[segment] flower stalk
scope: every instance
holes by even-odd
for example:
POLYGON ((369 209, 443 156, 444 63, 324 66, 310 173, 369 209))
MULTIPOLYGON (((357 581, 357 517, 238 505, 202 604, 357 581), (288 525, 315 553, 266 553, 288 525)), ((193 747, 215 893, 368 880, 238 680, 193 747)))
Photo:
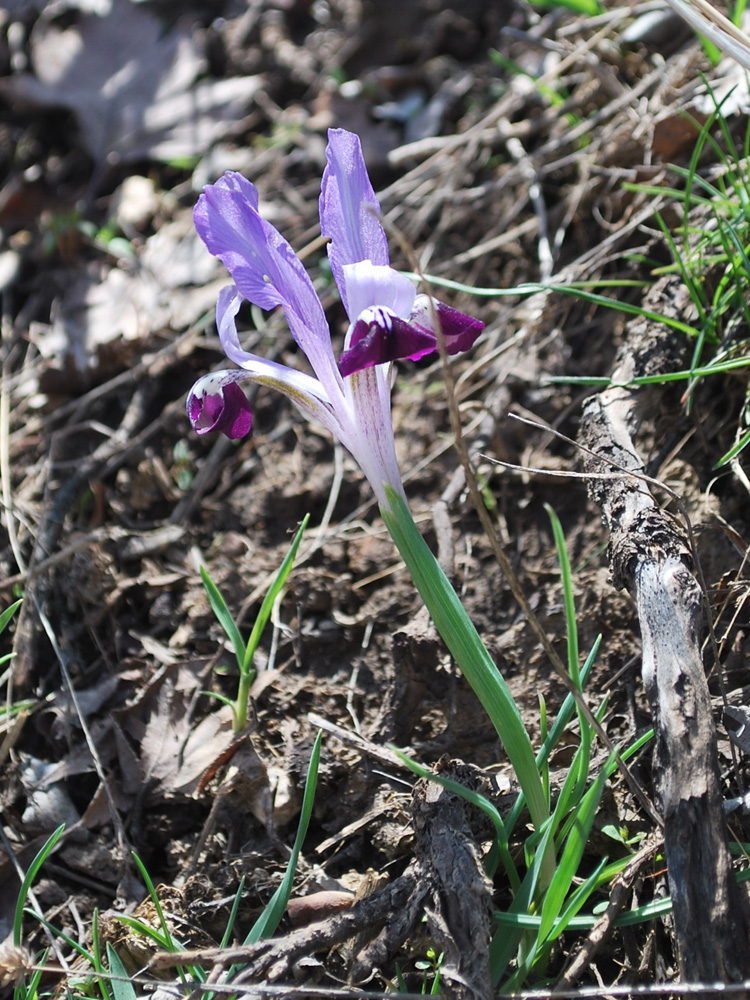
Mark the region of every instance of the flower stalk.
POLYGON ((530 739, 511 693, 454 589, 418 529, 403 496, 388 489, 386 503, 379 508, 385 524, 405 563, 439 633, 456 662, 493 722, 525 795, 528 808, 535 828, 539 829, 548 817, 549 808, 530 739))

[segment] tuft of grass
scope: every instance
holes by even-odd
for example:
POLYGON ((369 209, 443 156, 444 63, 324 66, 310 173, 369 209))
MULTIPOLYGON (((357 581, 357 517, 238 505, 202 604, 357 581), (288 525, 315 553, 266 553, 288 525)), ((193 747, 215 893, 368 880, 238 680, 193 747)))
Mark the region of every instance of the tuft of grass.
POLYGON ((233 730, 240 733, 247 725, 250 690, 257 675, 253 663, 256 652, 274 605, 282 590, 290 573, 309 520, 309 513, 303 519, 295 535, 289 550, 264 598, 247 642, 243 638, 239 628, 223 596, 203 565, 200 569, 201 577, 214 614, 233 646, 239 670, 238 692, 234 700, 213 692, 208 693, 231 707, 233 716, 233 730))
MULTIPOLYGON (((435 774, 394 747, 395 753, 417 776, 434 781, 486 813, 495 829, 494 843, 485 863, 488 874, 495 876, 500 869, 511 897, 510 905, 494 915, 498 925, 489 949, 493 982, 505 993, 523 989, 526 984, 545 976, 553 946, 562 933, 582 926, 591 927, 596 919, 593 912, 579 920, 581 913, 623 868, 628 858, 610 864, 605 856, 587 869, 587 847, 605 785, 617 767, 615 753, 610 754, 601 768, 594 769, 594 727, 578 703, 582 695, 602 640, 600 635, 581 664, 571 567, 560 522, 554 511, 547 506, 559 561, 566 626, 568 672, 573 690, 568 693, 553 723, 549 722, 545 700, 540 700, 540 729, 544 739, 535 760, 549 801, 551 796, 548 758, 573 722, 578 740, 576 752, 544 823, 524 840, 522 861, 511 844, 525 803, 522 792, 504 818, 490 800, 445 776, 435 774), (551 857, 554 861, 551 873, 543 872, 551 857)), ((648 732, 620 754, 624 761, 637 753, 654 734, 648 732)), ((607 707, 604 701, 595 714, 600 723, 607 707)))
MULTIPOLYGON (((56 928, 37 913, 26 906, 30 887, 64 831, 62 825, 49 838, 30 865, 19 894, 13 928, 13 943, 21 948, 23 915, 31 916, 85 960, 89 968, 76 978, 75 995, 97 997, 101 1000, 134 1000, 138 994, 117 950, 108 941, 103 953, 99 933, 98 911, 93 914, 91 949, 87 948, 56 928)), ((278 928, 290 898, 299 859, 313 813, 322 742, 322 732, 318 732, 311 752, 298 827, 284 876, 279 886, 244 939, 246 945, 271 936, 278 928)), ((154 927, 137 917, 121 913, 116 919, 136 934, 151 940, 159 950, 175 954, 185 951, 185 945, 172 929, 149 871, 139 856, 134 854, 134 858, 157 916, 158 926, 154 927)), ((189 990, 207 981, 209 972, 197 963, 175 966, 182 985, 189 990)), ((40 1000, 39 990, 43 969, 37 967, 27 980, 17 984, 13 1000, 40 1000)), ((230 945, 236 930, 236 919, 245 883, 244 877, 239 885, 219 947, 223 949, 230 945)), ((217 993, 204 986, 202 993, 204 1000, 211 1000, 217 993)), ((240 967, 234 965, 224 977, 229 981, 240 967)), ((39 966, 43 966, 47 952, 39 958, 39 966)))
MULTIPOLYGON (((673 233, 659 213, 654 213, 672 257, 672 263, 652 270, 652 280, 670 274, 680 276, 698 318, 693 323, 603 294, 608 289, 644 287, 649 283, 627 280, 556 283, 525 283, 512 288, 475 288, 437 276, 425 275, 430 284, 481 297, 527 297, 545 291, 576 297, 591 304, 660 324, 684 334, 693 343, 689 368, 679 371, 635 378, 627 385, 635 386, 685 381, 684 402, 690 408, 696 387, 705 378, 750 369, 750 176, 746 168, 750 153, 750 123, 739 147, 719 101, 714 98, 714 110, 703 125, 696 122, 697 141, 688 166, 671 165, 674 185, 624 184, 625 190, 676 200, 682 205, 682 224, 673 233), (705 151, 710 150, 719 165, 710 176, 700 169, 705 151)), ((714 462, 717 470, 731 463, 750 443, 750 386, 738 415, 734 443, 714 462)), ((551 383, 605 387, 613 384, 609 378, 560 376, 549 379, 551 383)))
MULTIPOLYGON (((750 126, 745 132, 742 148, 738 147, 719 101, 714 100, 714 110, 701 129, 688 167, 671 166, 682 187, 656 188, 650 186, 626 185, 629 189, 670 195, 682 203, 683 224, 672 234, 663 219, 657 215, 658 222, 673 258, 672 264, 655 271, 655 276, 667 273, 679 274, 698 316, 690 366, 686 372, 671 374, 670 379, 681 378, 688 382, 683 396, 687 406, 691 407, 694 390, 701 380, 716 374, 750 368, 750 181, 746 167, 750 149, 750 126), (699 172, 699 163, 707 147, 718 160, 718 168, 710 179, 699 172), (713 135, 717 130, 721 140, 713 135)), ((734 443, 715 463, 716 470, 727 465, 743 451, 750 441, 750 394, 748 390, 740 413, 734 443)))

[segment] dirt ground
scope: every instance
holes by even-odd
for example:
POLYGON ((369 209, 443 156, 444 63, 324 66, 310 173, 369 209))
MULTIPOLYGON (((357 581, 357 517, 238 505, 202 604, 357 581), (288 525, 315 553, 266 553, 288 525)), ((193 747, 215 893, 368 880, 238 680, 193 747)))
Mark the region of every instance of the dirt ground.
MULTIPOLYGON (((242 939, 278 884, 289 858, 318 717, 344 730, 324 737, 315 809, 295 881, 295 898, 325 890, 366 892, 403 872, 413 855, 412 776, 386 753, 394 743, 428 766, 448 757, 488 771, 508 795, 516 786, 492 727, 430 628, 360 472, 328 435, 267 389, 255 393, 253 436, 237 444, 193 435, 183 405, 194 379, 224 363, 212 321, 216 294, 227 278, 194 234, 191 211, 202 185, 234 168, 258 185, 266 216, 304 257, 339 337, 345 326, 318 237, 317 201, 328 126, 358 131, 384 213, 431 275, 484 289, 511 289, 526 281, 650 280, 670 257, 653 208, 673 227, 682 218, 679 205, 627 184, 680 184, 669 164, 688 164, 698 132, 679 112, 703 113, 701 71, 723 86, 727 67, 712 67, 697 41, 671 21, 663 37, 624 34, 655 5, 612 5, 596 17, 496 0, 263 0, 191 3, 13 0, 0 10, 0 198, 2 326, 0 589, 4 606, 24 595, 24 606, 0 641, 16 658, 4 668, 0 938, 10 933, 22 869, 60 822, 69 828, 35 884, 35 904, 50 924, 90 946, 93 912, 125 955, 133 946, 111 914, 132 912, 147 895, 131 854, 136 852, 194 948, 220 939, 242 877, 245 881, 235 936, 242 939), (206 692, 235 693, 237 667, 200 582, 203 563, 247 630, 304 514, 311 520, 297 563, 261 646, 250 733, 237 741, 226 708, 206 692)), ((627 744, 648 727, 635 608, 609 581, 606 529, 582 482, 543 475, 579 467, 573 439, 588 387, 564 379, 608 376, 625 329, 625 315, 568 296, 478 297, 443 289, 442 297, 488 324, 479 345, 453 363, 464 430, 505 546, 534 610, 564 658, 565 626, 559 572, 546 503, 563 522, 573 570, 582 653, 603 635, 588 690, 611 738, 627 744), (492 464, 493 458, 535 470, 519 474, 492 464)), ((501 575, 457 471, 441 362, 399 363, 393 397, 398 453, 412 509, 428 542, 451 559, 455 584, 539 743, 539 697, 553 718, 565 695, 501 575), (451 521, 447 534, 432 512, 442 497, 451 521)), ((638 438, 651 466, 688 504, 717 618, 728 697, 741 705, 750 677, 744 655, 748 496, 741 475, 713 468, 744 418, 744 375, 702 381, 687 406, 681 386, 652 389, 653 416, 638 438)), ((675 966, 668 921, 614 933, 582 984, 668 981, 675 966)), ((652 825, 617 776, 607 787, 583 868, 628 851, 602 829, 613 825, 635 839, 652 825)), ((281 315, 241 314, 248 348, 293 365, 300 360, 281 315)), ((396 983, 396 962, 409 989, 421 991, 429 941, 415 934, 371 972, 367 989, 396 983)), ((355 948, 324 949, 298 977, 333 991, 351 977, 355 948)), ((626 905, 642 904, 664 892, 663 865, 644 869, 626 905)), ((551 787, 558 787, 575 744, 574 733, 552 760, 551 787)), ((564 935, 549 965, 556 976, 580 938, 564 935)), ((28 917, 25 940, 35 954, 48 945, 39 921, 28 917)), ((737 794, 724 729, 719 731, 727 794, 737 794)), ((633 765, 647 789, 651 780, 647 751, 633 765)), ((630 286, 612 293, 636 303, 644 289, 630 286)), ((730 127, 743 135, 743 111, 731 110, 730 127)), ((394 266, 411 266, 392 240, 394 266)), ((498 879, 498 906, 510 897, 498 879)))

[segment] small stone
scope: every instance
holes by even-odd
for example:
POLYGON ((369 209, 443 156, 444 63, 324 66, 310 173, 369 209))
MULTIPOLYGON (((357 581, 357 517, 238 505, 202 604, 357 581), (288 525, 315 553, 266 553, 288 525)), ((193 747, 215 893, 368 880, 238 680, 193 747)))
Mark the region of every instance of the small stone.
POLYGON ((112 207, 114 215, 121 227, 126 231, 130 229, 142 230, 158 212, 160 205, 159 196, 152 180, 144 176, 134 175, 127 178, 122 184, 113 197, 112 207))

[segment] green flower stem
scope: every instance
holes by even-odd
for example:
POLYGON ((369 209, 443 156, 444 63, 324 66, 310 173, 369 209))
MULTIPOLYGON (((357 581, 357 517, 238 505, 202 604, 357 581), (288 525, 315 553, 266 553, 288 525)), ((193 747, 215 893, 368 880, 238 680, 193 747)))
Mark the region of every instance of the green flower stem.
POLYGON ((488 714, 501 740, 523 791, 535 829, 539 830, 548 818, 549 808, 531 742, 514 699, 457 595, 420 533, 402 495, 391 487, 386 487, 387 506, 380 506, 384 521, 444 642, 488 714))
POLYGON ((250 691, 257 674, 256 670, 251 667, 240 671, 237 696, 234 706, 234 731, 239 734, 245 729, 248 723, 248 710, 250 699, 250 691))

